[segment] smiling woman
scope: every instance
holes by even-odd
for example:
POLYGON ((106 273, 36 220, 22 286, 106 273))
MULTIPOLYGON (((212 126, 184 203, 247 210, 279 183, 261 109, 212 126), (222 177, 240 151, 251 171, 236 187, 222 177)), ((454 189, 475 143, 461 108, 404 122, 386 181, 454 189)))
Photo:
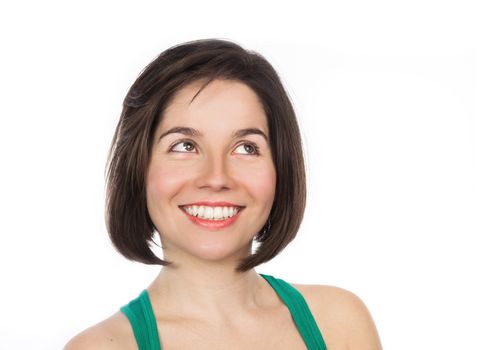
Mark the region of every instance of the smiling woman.
POLYGON ((65 349, 335 349, 381 349, 374 324, 363 302, 353 294, 343 289, 329 286, 293 284, 272 276, 256 273, 255 267, 274 258, 295 238, 303 217, 306 201, 305 169, 299 129, 293 107, 276 72, 264 57, 227 40, 207 39, 180 44, 165 51, 146 67, 129 90, 113 140, 108 164, 106 221, 109 234, 117 250, 127 258, 147 264, 162 264, 161 272, 147 288, 113 315, 77 335, 66 345, 65 349), (160 235, 164 260, 159 258, 150 250, 154 235, 160 235), (252 241, 258 242, 258 249, 252 253, 252 241))
POLYGON ((243 83, 232 80, 215 79, 190 102, 203 83, 201 80, 189 84, 177 92, 172 102, 162 113, 163 117, 155 133, 160 136, 153 143, 146 181, 146 197, 149 214, 161 237, 167 259, 183 264, 188 259, 197 259, 218 261, 250 257, 251 241, 267 220, 274 200, 276 181, 276 174, 271 151, 267 141, 268 127, 265 113, 253 90, 243 83), (223 212, 227 214, 224 219, 223 212))

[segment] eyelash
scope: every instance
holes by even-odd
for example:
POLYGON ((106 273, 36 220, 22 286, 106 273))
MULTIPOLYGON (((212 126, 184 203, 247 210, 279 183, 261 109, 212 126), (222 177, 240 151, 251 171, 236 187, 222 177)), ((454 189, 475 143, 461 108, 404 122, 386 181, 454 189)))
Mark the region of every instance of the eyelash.
MULTIPOLYGON (((170 152, 183 153, 188 153, 190 152, 172 151, 173 148, 179 144, 184 143, 192 144, 194 148, 195 147, 197 146, 192 141, 188 140, 180 140, 172 145, 170 148, 170 152)), ((249 153, 249 155, 258 156, 262 153, 259 152, 259 148, 255 143, 251 142, 245 142, 247 143, 242 143, 239 145, 238 146, 248 145, 253 147, 254 149, 254 153, 249 153)))

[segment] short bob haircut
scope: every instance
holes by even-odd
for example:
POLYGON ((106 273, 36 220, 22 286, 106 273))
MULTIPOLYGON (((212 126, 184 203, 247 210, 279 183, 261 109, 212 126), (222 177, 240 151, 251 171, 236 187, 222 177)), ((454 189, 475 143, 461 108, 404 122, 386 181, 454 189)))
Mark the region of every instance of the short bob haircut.
POLYGON ((244 272, 275 257, 294 239, 302 221, 306 203, 306 181, 301 137, 294 109, 276 71, 262 55, 245 49, 231 41, 215 39, 202 39, 179 44, 164 51, 143 70, 129 90, 124 100, 122 112, 111 143, 106 166, 106 203, 105 214, 106 226, 112 242, 117 250, 128 259, 148 264, 171 265, 171 261, 162 260, 153 253, 150 245, 157 230, 148 213, 146 198, 146 178, 154 135, 167 107, 178 90, 192 82, 204 79, 205 83, 198 93, 208 84, 216 79, 240 81, 251 88, 259 98, 267 118, 272 156, 277 176, 274 200, 269 217, 262 230, 256 234, 255 240, 261 243, 253 253, 241 261, 235 271, 244 272))

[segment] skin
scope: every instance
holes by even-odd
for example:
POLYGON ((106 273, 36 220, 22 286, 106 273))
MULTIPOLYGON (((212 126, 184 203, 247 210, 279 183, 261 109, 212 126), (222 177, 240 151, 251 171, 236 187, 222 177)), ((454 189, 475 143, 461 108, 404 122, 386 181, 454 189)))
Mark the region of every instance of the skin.
POLYGON ((150 287, 149 293, 157 299, 162 294, 173 300, 173 309, 183 315, 227 324, 230 313, 242 313, 245 307, 257 306, 255 295, 262 278, 253 270, 240 274, 234 271, 240 258, 250 255, 254 236, 266 222, 273 203, 276 181, 276 174, 268 141, 259 135, 248 135, 239 139, 230 138, 235 130, 249 128, 258 128, 268 135, 267 120, 262 108, 254 92, 242 83, 226 81, 213 81, 189 104, 203 82, 196 82, 181 90, 164 113, 164 117, 157 131, 147 179, 147 203, 150 215, 161 236, 166 258, 179 265, 175 268, 163 268, 156 280, 150 287), (202 201, 226 201, 246 207, 234 225, 217 231, 208 231, 192 223, 182 212, 178 205, 202 201), (193 127, 203 133, 201 137, 191 137, 180 134, 170 134, 159 140, 159 135, 175 126, 193 127), (258 146, 260 155, 256 155, 251 145, 258 146), (174 152, 168 152, 174 144, 174 152), (191 144, 182 143, 183 138, 191 144))
MULTIPOLYGON (((268 141, 259 135, 249 135, 239 138, 230 137, 235 130, 247 128, 259 128, 268 136, 267 119, 256 94, 242 82, 215 80, 207 86, 192 100, 204 82, 198 80, 179 91, 166 110, 154 138, 147 178, 147 204, 150 215, 161 237, 166 260, 174 262, 174 266, 162 268, 160 273, 147 289, 157 321, 160 338, 165 349, 230 349, 304 349, 305 345, 291 318, 290 312, 265 280, 253 269, 243 273, 234 272, 239 260, 251 254, 253 237, 266 222, 273 203, 276 181, 276 174, 268 141), (245 206, 238 220, 232 225, 217 231, 210 231, 197 226, 187 218, 178 206, 198 201, 226 201, 245 206), (192 127, 203 134, 199 137, 180 134, 170 134, 161 138, 162 133, 176 126, 192 127), (260 154, 254 154, 257 146, 260 154)), ((292 284, 304 295, 329 349, 382 349, 373 320, 363 302, 351 292, 331 286, 292 284)), ((137 349, 129 322, 120 311, 109 318, 79 334, 66 345, 65 349, 137 349)))

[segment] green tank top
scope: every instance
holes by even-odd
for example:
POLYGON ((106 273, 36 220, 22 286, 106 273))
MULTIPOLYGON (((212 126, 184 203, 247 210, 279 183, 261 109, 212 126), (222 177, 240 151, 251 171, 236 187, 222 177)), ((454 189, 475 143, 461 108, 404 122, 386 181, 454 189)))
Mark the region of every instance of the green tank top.
MULTIPOLYGON (((291 285, 283 280, 269 275, 259 274, 268 282, 288 308, 291 314, 296 326, 302 337, 308 350, 327 350, 326 346, 320 331, 306 302, 300 292, 291 285)), ((160 342, 157 325, 148 294, 146 289, 141 292, 139 296, 120 309, 126 316, 130 322, 139 350, 161 350, 160 342)))

